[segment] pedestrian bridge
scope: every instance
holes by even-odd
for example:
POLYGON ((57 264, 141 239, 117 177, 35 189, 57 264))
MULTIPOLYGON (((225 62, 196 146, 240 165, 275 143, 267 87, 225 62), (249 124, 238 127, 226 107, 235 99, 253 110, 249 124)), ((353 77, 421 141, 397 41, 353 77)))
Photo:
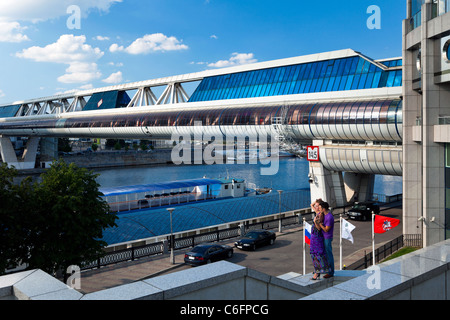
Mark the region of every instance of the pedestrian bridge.
POLYGON ((19 168, 34 168, 39 141, 57 137, 136 139, 160 140, 226 141, 233 144, 237 141, 276 141, 284 148, 292 150, 298 143, 305 142, 319 147, 319 161, 310 163, 311 198, 321 197, 334 204, 342 204, 356 196, 361 200, 371 195, 374 174, 402 175, 402 73, 401 58, 374 60, 350 49, 330 52, 183 75, 12 103, 0 107, 0 143, 2 160, 19 168), (12 141, 15 137, 28 137, 26 151, 21 159, 17 159, 12 141), (189 96, 184 87, 198 82, 193 94, 189 96), (155 94, 156 88, 164 88, 159 98, 155 94))

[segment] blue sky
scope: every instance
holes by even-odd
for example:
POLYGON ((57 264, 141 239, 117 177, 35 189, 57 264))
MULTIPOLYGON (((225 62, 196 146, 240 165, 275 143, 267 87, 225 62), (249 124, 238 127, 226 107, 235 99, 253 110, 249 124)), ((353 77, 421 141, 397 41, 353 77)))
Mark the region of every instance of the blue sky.
POLYGON ((284 58, 335 50, 351 48, 375 59, 401 56, 402 34, 402 21, 406 16, 406 0, 384 0, 310 1, 288 0, 273 1, 261 0, 16 0, 0 0, 0 105, 20 100, 43 97, 72 90, 86 89, 189 73, 229 66, 284 58), (380 9, 381 29, 369 29, 366 24, 371 15, 366 9, 371 5, 377 5, 380 9), (80 9, 81 19, 77 19, 77 11, 68 10, 72 5, 80 9))

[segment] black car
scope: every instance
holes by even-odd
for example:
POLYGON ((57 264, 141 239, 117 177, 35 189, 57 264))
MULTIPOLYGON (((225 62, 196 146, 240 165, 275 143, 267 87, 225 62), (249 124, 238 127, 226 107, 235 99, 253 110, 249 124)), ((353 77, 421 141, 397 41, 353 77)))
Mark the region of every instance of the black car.
POLYGON ((266 230, 253 230, 245 234, 242 238, 235 242, 235 247, 242 249, 256 250, 257 247, 265 245, 272 245, 276 239, 276 235, 274 232, 266 230))
POLYGON ((191 265, 196 266, 217 261, 220 260, 230 258, 233 256, 233 248, 229 246, 225 245, 205 243, 206 244, 201 244, 196 246, 189 252, 185 254, 184 259, 185 263, 191 265))
POLYGON ((356 202, 353 207, 349 210, 347 214, 350 219, 361 220, 365 221, 367 220, 371 220, 372 218, 372 212, 376 213, 374 214, 379 214, 380 210, 379 205, 376 204, 372 202, 362 202, 360 203, 356 202))

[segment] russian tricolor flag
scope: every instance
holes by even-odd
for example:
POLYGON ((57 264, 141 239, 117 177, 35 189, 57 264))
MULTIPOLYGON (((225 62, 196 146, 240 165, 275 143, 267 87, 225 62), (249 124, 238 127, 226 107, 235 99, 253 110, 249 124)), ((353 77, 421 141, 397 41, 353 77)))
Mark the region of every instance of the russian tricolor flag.
POLYGON ((311 231, 312 225, 308 223, 305 220, 304 225, 304 235, 305 233, 304 241, 309 245, 310 245, 311 231))

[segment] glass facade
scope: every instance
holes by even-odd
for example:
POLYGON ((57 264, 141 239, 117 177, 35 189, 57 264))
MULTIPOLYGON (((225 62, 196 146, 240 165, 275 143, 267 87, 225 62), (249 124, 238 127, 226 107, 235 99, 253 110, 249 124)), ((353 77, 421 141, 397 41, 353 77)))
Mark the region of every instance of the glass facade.
POLYGON ((64 136, 74 134, 81 134, 92 137, 108 137, 114 134, 121 134, 125 136, 147 136, 170 137, 175 131, 191 134, 197 132, 196 126, 201 125, 200 129, 224 135, 250 132, 264 134, 271 134, 274 125, 280 116, 284 119, 283 123, 289 126, 289 135, 295 139, 334 139, 358 141, 381 141, 402 142, 402 101, 398 99, 380 99, 356 101, 309 103, 286 105, 242 106, 227 106, 219 107, 174 109, 166 111, 132 112, 125 114, 94 114, 89 116, 73 114, 66 118, 58 119, 46 119, 29 121, 21 118, 16 121, 0 122, 0 132, 10 135, 41 135, 64 136))
POLYGON ((125 91, 111 91, 98 93, 93 94, 82 111, 94 110, 109 109, 115 108, 126 107, 131 100, 128 95, 125 91))
POLYGON ((433 18, 442 15, 446 13, 450 10, 450 0, 433 0, 432 17, 433 18))
MULTIPOLYGON (((148 128, 165 127, 191 127, 198 125, 223 128, 233 126, 271 126, 275 117, 285 116, 286 124, 292 126, 294 137, 300 138, 309 137, 336 139, 340 138, 351 139, 381 141, 401 141, 402 111, 401 99, 389 100, 379 100, 297 104, 288 106, 275 105, 269 106, 228 107, 197 109, 172 110, 164 112, 159 111, 124 115, 94 115, 90 117, 71 117, 64 121, 63 128, 133 128, 144 127, 148 128), (283 116, 281 110, 285 110, 283 116), (330 127, 334 130, 332 134, 330 127)), ((13 125, 9 124, 0 125, 0 129, 12 128, 23 125, 21 122, 13 125)), ((44 127, 53 127, 50 123, 44 127)), ((38 128, 44 128, 43 124, 38 128)))
POLYGON ((402 65, 402 59, 400 58, 401 59, 388 60, 379 62, 381 63, 387 67, 401 67, 402 65))
MULTIPOLYGON (((420 26, 421 26, 422 14, 421 7, 425 2, 425 0, 411 0, 410 15, 410 30, 412 30, 420 26)), ((431 5, 432 3, 431 10, 431 19, 435 18, 446 13, 450 11, 450 0, 432 0, 431 5)))
POLYGON ((420 26, 421 24, 421 16, 422 18, 421 11, 421 7, 425 2, 425 0, 411 0, 410 15, 410 29, 412 30, 420 26))
POLYGON ((10 106, 0 107, 0 118, 5 118, 14 117, 20 108, 20 105, 12 105, 14 106, 10 106))
MULTIPOLYGON (((402 86, 402 70, 384 70, 367 60, 358 56, 354 57, 328 60, 281 67, 208 77, 203 79, 189 100, 189 102, 233 99, 284 95, 363 89, 402 86)), ((395 60, 385 62, 396 66, 401 65, 401 61, 395 60)))
POLYGON ((450 45, 447 45, 446 50, 446 57, 449 62, 450 60, 450 45))

